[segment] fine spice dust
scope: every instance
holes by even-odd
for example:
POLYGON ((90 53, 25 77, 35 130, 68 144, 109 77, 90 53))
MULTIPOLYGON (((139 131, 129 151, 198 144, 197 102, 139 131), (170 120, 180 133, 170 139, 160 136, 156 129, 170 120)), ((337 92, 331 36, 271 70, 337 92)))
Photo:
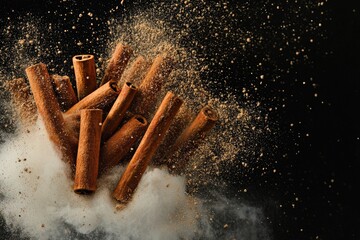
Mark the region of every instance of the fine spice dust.
MULTIPOLYGON (((296 71, 296 64, 311 63, 309 44, 316 44, 317 38, 324 37, 318 32, 321 24, 316 17, 308 23, 302 18, 318 15, 324 2, 313 3, 309 1, 290 5, 287 1, 282 4, 245 2, 232 9, 229 2, 183 1, 179 3, 159 2, 150 8, 128 13, 129 17, 101 19, 90 9, 76 11, 69 1, 59 1, 59 10, 52 13, 70 23, 60 26, 43 18, 35 18, 32 14, 16 19, 8 18, 8 27, 1 33, 9 39, 0 49, 1 61, 0 78, 2 87, 7 90, 9 80, 24 77, 24 68, 39 62, 47 63, 50 74, 72 75, 71 56, 81 53, 94 54, 96 58, 97 74, 100 80, 112 51, 118 42, 126 43, 135 50, 128 66, 141 54, 149 63, 158 53, 166 53, 175 60, 175 66, 159 96, 163 96, 170 90, 182 98, 187 111, 194 115, 205 105, 211 105, 219 115, 219 121, 200 145, 184 156, 179 154, 175 158, 190 158, 184 176, 170 175, 165 167, 153 165, 147 170, 129 206, 117 212, 111 194, 125 166, 114 169, 99 180, 97 192, 92 197, 74 194, 68 166, 62 162, 47 137, 41 118, 36 120, 36 112, 31 117, 37 122, 29 126, 20 122, 14 110, 22 107, 11 104, 11 93, 2 90, 0 105, 0 141, 0 160, 3 166, 0 172, 0 211, 8 231, 24 238, 39 239, 56 239, 62 237, 70 239, 216 239, 272 239, 270 222, 265 221, 263 208, 221 192, 234 182, 238 184, 237 193, 247 193, 246 183, 256 171, 262 175, 281 174, 276 171, 277 160, 272 157, 278 146, 278 137, 281 133, 274 115, 287 104, 266 89, 270 86, 279 85, 279 92, 284 91, 280 86, 290 71, 296 71), (78 37, 84 23, 91 35, 83 38, 78 37), (77 53, 69 51, 75 45, 77 53)), ((161 162, 162 154, 167 143, 166 138, 155 159, 161 162)), ((316 88, 310 76, 305 87, 316 88)), ((109 11, 110 16, 121 10, 116 6, 109 11)), ((143 73, 139 73, 136 84, 140 82, 143 73)), ((126 10, 127 1, 121 1, 126 10)), ((289 84, 298 84, 299 78, 289 84)), ((126 69, 122 81, 127 75, 126 69)))

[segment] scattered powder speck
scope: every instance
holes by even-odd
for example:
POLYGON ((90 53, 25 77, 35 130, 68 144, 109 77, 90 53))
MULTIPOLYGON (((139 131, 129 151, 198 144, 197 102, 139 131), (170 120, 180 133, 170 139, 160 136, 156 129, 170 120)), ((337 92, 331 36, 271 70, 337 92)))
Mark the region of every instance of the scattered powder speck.
MULTIPOLYGON (((196 239, 271 239, 271 229, 264 219, 263 209, 238 199, 227 197, 215 189, 226 189, 229 180, 246 182, 254 172, 278 174, 272 154, 277 148, 279 131, 275 117, 277 111, 287 106, 283 98, 267 89, 274 89, 282 94, 286 84, 300 84, 298 79, 286 83, 286 76, 291 71, 296 71, 296 64, 311 63, 309 44, 317 44, 319 19, 315 17, 313 21, 306 21, 304 16, 314 16, 320 12, 322 6, 309 1, 293 4, 287 2, 276 4, 265 1, 258 3, 246 1, 233 8, 229 1, 210 2, 198 0, 194 1, 171 2, 161 1, 144 10, 135 12, 124 18, 110 17, 106 20, 98 18, 95 11, 75 11, 70 7, 71 1, 62 1, 58 7, 68 12, 57 11, 53 13, 64 22, 62 27, 43 18, 37 19, 30 14, 19 18, 16 24, 9 24, 0 34, 10 39, 0 47, 1 58, 0 78, 1 84, 9 80, 24 77, 24 68, 36 62, 46 62, 50 73, 73 76, 71 57, 81 51, 95 55, 98 79, 100 80, 112 51, 118 42, 129 44, 135 52, 128 66, 139 56, 143 56, 149 64, 158 53, 166 53, 174 59, 174 68, 159 94, 157 106, 167 91, 172 91, 184 100, 183 112, 176 118, 195 116, 202 106, 209 105, 219 114, 219 120, 214 128, 198 146, 185 154, 178 152, 171 158, 181 159, 185 157, 189 161, 184 176, 170 175, 167 168, 153 164, 147 169, 130 204, 120 211, 116 210, 116 202, 111 198, 111 194, 125 166, 121 166, 99 179, 97 192, 91 196, 79 196, 73 192, 69 166, 62 162, 48 138, 40 117, 32 127, 26 127, 15 117, 12 105, 8 104, 10 96, 3 91, 0 96, 0 141, 0 159, 2 166, 0 173, 0 212, 10 232, 20 232, 21 237, 35 239, 54 239, 58 238, 79 239, 196 239), (80 32, 85 27, 95 36, 82 38, 80 32), (75 19, 67 25, 68 19, 75 19), (78 51, 73 53, 72 46, 78 51)), ((155 159, 161 163, 162 155, 171 138, 166 138, 155 159)), ((304 88, 315 88, 316 84, 301 84, 304 88)), ((119 10, 118 6, 108 11, 111 16, 119 10)), ((248 192, 245 186, 239 185, 238 192, 248 192)), ((184 128, 188 122, 183 122, 177 128, 184 128)), ((125 69, 123 82, 129 69, 125 69)), ((142 76, 139 72, 136 85, 142 76)), ((126 8, 127 1, 120 1, 126 8)))

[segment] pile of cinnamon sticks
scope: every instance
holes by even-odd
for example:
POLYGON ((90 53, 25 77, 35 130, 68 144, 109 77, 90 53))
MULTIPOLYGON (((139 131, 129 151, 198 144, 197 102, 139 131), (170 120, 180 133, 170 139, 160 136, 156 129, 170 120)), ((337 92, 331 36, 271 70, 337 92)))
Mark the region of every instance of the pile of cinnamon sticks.
MULTIPOLYGON (((129 46, 119 43, 113 52, 101 80, 97 82, 94 55, 77 55, 73 57, 76 87, 73 87, 69 77, 54 74, 50 75, 45 64, 39 63, 26 68, 26 74, 37 110, 43 121, 49 137, 60 153, 63 159, 72 166, 74 177, 73 191, 80 194, 89 194, 96 191, 96 184, 98 177, 120 164, 128 164, 113 192, 113 197, 122 204, 129 202, 139 183, 145 171, 154 158, 166 136, 176 127, 176 118, 179 114, 180 108, 187 108, 180 97, 169 91, 163 97, 160 90, 174 67, 173 60, 164 54, 158 54, 147 68, 143 56, 139 56, 127 67, 130 59, 133 55, 133 49, 129 46), (141 69, 146 69, 140 84, 136 86, 134 79, 141 69), (122 75, 127 68, 126 80, 122 75), (155 104, 160 100, 160 106, 155 104)), ((165 164, 173 174, 182 174, 188 161, 184 158, 177 161, 172 157, 175 152, 188 151, 199 143, 213 127, 218 120, 218 116, 215 110, 208 105, 199 108, 198 114, 193 114, 181 130, 176 132, 175 137, 168 138, 166 146, 162 151, 162 158, 161 164, 165 164)), ((16 90, 16 86, 27 84, 24 79, 16 79, 9 89, 15 102, 24 101, 16 90)), ((27 93, 27 97, 32 94, 27 93)))

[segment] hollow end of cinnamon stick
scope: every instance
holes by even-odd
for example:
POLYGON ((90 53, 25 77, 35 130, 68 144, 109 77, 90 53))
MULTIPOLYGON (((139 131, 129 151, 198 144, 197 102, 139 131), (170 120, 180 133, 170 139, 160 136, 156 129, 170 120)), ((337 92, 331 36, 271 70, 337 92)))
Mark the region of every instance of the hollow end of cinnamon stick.
MULTIPOLYGON (((215 125, 219 118, 218 113, 211 107, 207 105, 201 109, 196 117, 189 125, 181 134, 177 139, 169 152, 168 157, 172 157, 177 150, 179 150, 183 153, 184 152, 189 152, 198 145, 200 141, 204 139, 206 135, 215 125)), ((180 174, 184 171, 186 166, 189 159, 181 154, 180 155, 184 156, 180 159, 169 159, 168 167, 172 173, 176 174, 180 174)))
POLYGON ((207 105, 206 107, 205 105, 205 107, 201 109, 201 111, 208 120, 212 122, 216 122, 219 118, 219 115, 218 114, 214 109, 207 105))
POLYGON ((77 55, 73 57, 75 61, 82 62, 80 61, 84 62, 89 60, 90 59, 94 59, 94 56, 92 55, 77 55))
POLYGON ((207 105, 201 109, 196 117, 191 123, 182 133, 176 141, 173 148, 177 149, 183 145, 190 141, 196 140, 197 138, 201 138, 212 128, 213 128, 219 117, 217 113, 214 109, 207 105))
POLYGON ((136 88, 136 87, 133 83, 129 82, 125 82, 125 85, 129 87, 130 88, 135 90, 136 88))
POLYGON ((120 92, 120 88, 118 88, 116 81, 112 81, 112 79, 109 83, 111 89, 113 89, 113 91, 118 92, 120 92))
POLYGON ((85 109, 81 111, 80 120, 80 128, 79 143, 76 164, 76 168, 73 188, 75 193, 82 194, 89 194, 93 193, 96 189, 96 183, 98 175, 99 160, 100 152, 101 129, 102 115, 102 109, 85 109))
POLYGON ((97 86, 96 77, 96 72, 94 56, 90 54, 85 54, 83 55, 76 55, 72 58, 75 75, 76 84, 78 99, 80 100, 82 99, 91 93, 96 90, 97 86))

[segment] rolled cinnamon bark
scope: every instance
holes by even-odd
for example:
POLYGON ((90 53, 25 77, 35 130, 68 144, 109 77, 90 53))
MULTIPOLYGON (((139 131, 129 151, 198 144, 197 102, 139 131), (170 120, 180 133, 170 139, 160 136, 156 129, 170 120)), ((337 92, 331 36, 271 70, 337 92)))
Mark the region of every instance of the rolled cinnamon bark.
POLYGON ((77 147, 77 139, 72 136, 66 129, 64 119, 60 107, 58 103, 52 86, 52 82, 48 72, 45 64, 39 63, 26 68, 26 72, 38 111, 44 122, 45 127, 49 136, 50 140, 54 142, 56 147, 59 149, 62 154, 64 160, 71 163, 75 163, 77 147))
POLYGON ((128 109, 134 97, 137 90, 135 86, 129 82, 126 82, 121 90, 121 91, 116 100, 112 106, 104 122, 102 128, 102 140, 105 141, 110 137, 111 137, 117 128, 124 117, 126 112, 128 109))
POLYGON ((133 52, 133 51, 131 47, 127 45, 123 45, 122 43, 118 43, 107 66, 105 72, 105 73, 100 85, 104 85, 106 83, 111 80, 118 82, 120 79, 133 52))
POLYGON ((96 90, 97 86, 96 77, 95 63, 94 56, 89 54, 85 54, 87 55, 77 55, 72 58, 75 75, 76 84, 78 99, 80 100, 82 99, 91 93, 96 90))
POLYGON ((18 78, 16 79, 10 80, 5 83, 5 89, 10 92, 12 102, 15 108, 16 112, 19 117, 20 121, 22 125, 27 126, 33 125, 36 121, 38 116, 37 113, 37 109, 35 104, 34 99, 31 93, 29 85, 26 83, 24 78, 18 78))
POLYGON ((183 101, 172 93, 168 92, 164 98, 143 137, 138 147, 123 174, 116 188, 113 193, 113 197, 121 203, 126 204, 131 198, 140 181, 142 176, 150 162, 161 142, 164 138, 168 129, 169 129, 171 123, 178 111, 183 101))
POLYGON ((80 111, 77 112, 69 114, 63 114, 65 123, 65 126, 70 135, 71 135, 77 139, 79 138, 80 126, 80 111))
POLYGON ((74 113, 83 109, 91 109, 89 108, 97 109, 101 109, 103 110, 111 106, 119 94, 120 90, 119 90, 115 81, 109 81, 104 85, 100 87, 96 90, 81 100, 72 107, 65 113, 68 114, 74 113))
POLYGON ((146 68, 148 67, 148 63, 143 56, 140 55, 132 62, 128 69, 125 70, 120 82, 118 83, 121 84, 121 85, 126 82, 130 82, 136 85, 139 85, 141 80, 144 76, 146 68))
POLYGON ((173 121, 172 125, 167 134, 156 153, 151 163, 155 166, 160 166, 167 165, 169 160, 168 158, 172 156, 170 152, 172 147, 178 138, 181 134, 191 122, 195 119, 196 115, 186 106, 186 102, 184 102, 180 108, 180 109, 173 121))
POLYGON ((165 81, 169 75, 172 70, 173 64, 173 60, 160 53, 154 60, 149 70, 146 74, 139 87, 138 88, 138 93, 134 100, 133 106, 131 108, 132 112, 140 114, 148 118, 151 113, 153 112, 155 104, 158 99, 159 93, 165 81))
POLYGON ((61 76, 59 75, 55 74, 51 76, 55 93, 59 103, 60 107, 63 112, 67 111, 68 109, 78 102, 78 100, 69 78, 68 76, 61 76))
POLYGON ((77 155, 75 176, 73 189, 76 193, 81 194, 88 194, 93 193, 96 189, 96 183, 98 174, 99 158, 100 150, 101 132, 102 114, 102 110, 98 109, 82 109, 80 115, 80 130, 79 143, 77 155))
POLYGON ((145 131, 148 124, 147 120, 143 117, 139 115, 135 115, 120 128, 109 140, 105 142, 101 148, 100 167, 100 173, 105 171, 113 167, 119 163, 125 156, 130 150, 130 149, 138 139, 142 136, 145 131))
MULTIPOLYGON (((218 120, 218 115, 214 109, 209 106, 204 106, 200 111, 196 117, 186 129, 182 133, 177 139, 175 143, 171 149, 168 154, 170 156, 179 149, 183 147, 182 151, 183 150, 187 152, 196 147, 199 143, 199 141, 204 139, 206 135, 214 126, 218 120)), ((187 163, 187 158, 176 159, 175 162, 173 158, 172 161, 169 165, 169 169, 174 173, 180 174, 184 170, 187 163)))

